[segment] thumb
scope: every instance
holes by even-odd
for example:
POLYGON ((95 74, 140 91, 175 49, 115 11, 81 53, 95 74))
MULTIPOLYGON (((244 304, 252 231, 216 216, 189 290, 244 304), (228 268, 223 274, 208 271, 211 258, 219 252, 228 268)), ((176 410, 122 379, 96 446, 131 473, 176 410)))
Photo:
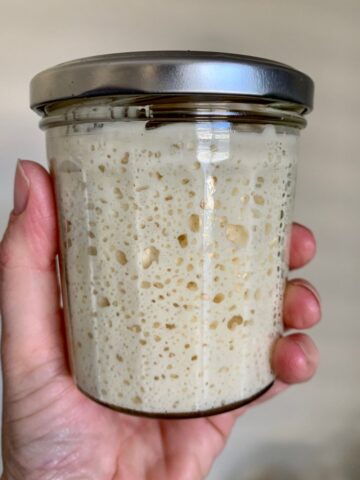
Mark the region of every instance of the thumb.
POLYGON ((59 301, 59 294, 55 262, 57 251, 57 229, 54 196, 50 176, 44 168, 32 161, 18 161, 15 177, 14 206, 6 232, 0 246, 0 300, 2 319, 2 357, 5 387, 12 383, 18 384, 19 380, 26 379, 27 375, 42 367, 52 376, 52 369, 63 369, 65 365, 61 315, 59 301))

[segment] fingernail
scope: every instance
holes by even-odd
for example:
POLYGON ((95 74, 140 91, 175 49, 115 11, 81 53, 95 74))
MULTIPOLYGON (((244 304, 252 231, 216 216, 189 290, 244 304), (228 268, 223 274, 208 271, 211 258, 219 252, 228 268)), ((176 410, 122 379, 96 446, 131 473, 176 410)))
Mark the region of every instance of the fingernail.
POLYGON ((296 341, 297 344, 301 349, 304 353, 306 359, 312 363, 316 362, 318 357, 318 351, 316 347, 313 343, 314 342, 310 342, 299 340, 296 341))
POLYGON ((21 164, 21 160, 18 160, 16 169, 14 185, 14 207, 13 212, 15 215, 19 215, 24 212, 25 208, 26 208, 29 196, 30 182, 21 164))
POLYGON ((321 305, 321 299, 319 293, 312 284, 304 280, 299 280, 293 279, 295 280, 291 280, 291 283, 295 285, 301 286, 301 287, 305 288, 313 294, 317 300, 319 305, 321 305))

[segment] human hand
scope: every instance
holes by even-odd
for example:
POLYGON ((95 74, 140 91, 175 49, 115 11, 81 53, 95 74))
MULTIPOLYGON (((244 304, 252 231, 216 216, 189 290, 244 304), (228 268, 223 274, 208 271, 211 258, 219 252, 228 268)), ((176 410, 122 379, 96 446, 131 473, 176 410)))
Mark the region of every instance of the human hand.
MULTIPOLYGON (((273 352, 272 365, 278 380, 264 396, 246 407, 212 417, 183 420, 159 420, 130 416, 115 412, 92 401, 77 389, 70 374, 67 362, 62 312, 60 307, 55 261, 58 250, 55 206, 50 176, 39 164, 23 160, 18 166, 15 182, 15 204, 0 250, 2 334, 2 362, 4 386, 3 441, 4 480, 153 480, 198 480, 204 478, 216 457, 222 450, 236 419, 254 405, 269 399, 292 384, 308 380, 315 372, 318 361, 317 349, 309 337, 300 332, 279 339, 273 352)), ((306 281, 297 279, 288 282, 284 302, 284 324, 287 329, 303 329, 315 325, 320 319, 320 304, 314 288, 306 281)), ((290 268, 298 268, 306 264, 315 255, 315 241, 311 232, 304 227, 294 224, 292 230, 290 268)))

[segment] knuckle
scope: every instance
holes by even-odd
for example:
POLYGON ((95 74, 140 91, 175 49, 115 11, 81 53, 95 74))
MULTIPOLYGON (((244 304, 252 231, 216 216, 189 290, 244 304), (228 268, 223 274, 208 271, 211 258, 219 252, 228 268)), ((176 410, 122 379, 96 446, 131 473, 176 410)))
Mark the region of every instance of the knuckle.
POLYGON ((10 263, 11 265, 11 256, 12 258, 11 252, 7 245, 5 238, 0 242, 0 271, 4 270, 10 263))
POLYGON ((56 229, 50 230, 46 224, 46 219, 42 222, 31 219, 27 222, 22 222, 18 223, 18 219, 15 215, 11 214, 8 225, 3 238, 0 242, 0 274, 3 275, 5 271, 19 269, 46 271, 54 269, 55 258, 57 252, 56 229))
POLYGON ((15 260, 14 243, 11 238, 12 236, 12 232, 14 225, 14 220, 15 220, 11 214, 8 226, 3 238, 0 243, 0 271, 9 268, 13 265, 15 260))

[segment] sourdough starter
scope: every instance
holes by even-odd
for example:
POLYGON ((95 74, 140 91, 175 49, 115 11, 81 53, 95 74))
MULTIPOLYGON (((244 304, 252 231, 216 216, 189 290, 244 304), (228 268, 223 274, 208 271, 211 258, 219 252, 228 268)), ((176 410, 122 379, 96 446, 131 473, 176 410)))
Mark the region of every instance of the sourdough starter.
POLYGON ((143 120, 128 121, 50 128, 47 132, 49 162, 55 176, 61 227, 64 299, 67 311, 68 331, 75 380, 82 390, 101 402, 133 411, 160 414, 188 414, 208 411, 246 400, 268 386, 275 379, 270 364, 271 349, 282 331, 282 299, 287 272, 288 238, 293 202, 298 138, 295 129, 270 126, 238 127, 225 122, 168 124, 147 131, 143 120))

